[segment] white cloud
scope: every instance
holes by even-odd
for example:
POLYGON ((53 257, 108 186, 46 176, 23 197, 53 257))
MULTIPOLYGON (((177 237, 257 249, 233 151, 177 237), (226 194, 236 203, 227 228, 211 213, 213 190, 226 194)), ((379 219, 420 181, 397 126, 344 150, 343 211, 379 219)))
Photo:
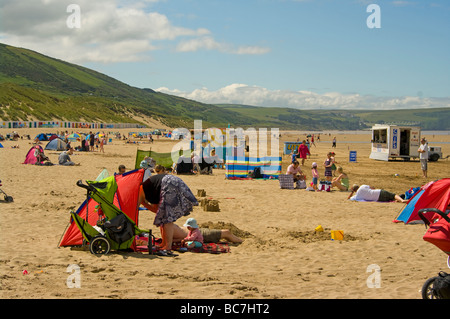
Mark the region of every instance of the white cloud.
POLYGON ((377 97, 368 95, 352 94, 344 94, 336 92, 331 92, 320 94, 310 91, 301 91, 271 90, 261 87, 235 83, 213 91, 206 88, 197 89, 191 92, 183 92, 177 89, 170 89, 163 87, 156 89, 157 91, 178 96, 205 103, 214 104, 237 104, 272 107, 286 107, 300 109, 375 109, 379 110, 386 109, 408 109, 419 108, 450 107, 450 98, 423 98, 410 96, 400 97, 377 97))
POLYGON ((179 52, 193 52, 201 50, 213 50, 218 51, 223 53, 238 54, 242 54, 255 55, 264 54, 270 51, 270 49, 262 47, 254 46, 241 46, 235 49, 232 45, 225 43, 218 42, 211 36, 205 36, 197 38, 181 41, 178 45, 176 49, 179 52))
POLYGON ((398 1, 392 1, 392 4, 395 6, 403 6, 414 5, 417 3, 415 2, 400 0, 396 0, 398 1))
MULTIPOLYGON (((163 14, 150 11, 152 4, 158 0, 125 1, 121 0, 40 0, 30 0, 12 1, 0 0, 0 19, 2 26, 0 33, 0 41, 15 46, 26 48, 74 63, 93 62, 125 62, 146 60, 150 58, 151 51, 161 49, 165 45, 164 41, 182 41, 179 46, 181 52, 191 51, 201 48, 229 53, 233 53, 233 47, 215 42, 210 31, 204 28, 195 29, 176 26, 163 14), (74 2, 80 7, 81 28, 68 28, 67 23, 68 17, 72 15, 73 11, 67 13, 67 7, 74 2)), ((242 47, 235 50, 240 54, 257 54, 264 51, 256 47, 242 47)))

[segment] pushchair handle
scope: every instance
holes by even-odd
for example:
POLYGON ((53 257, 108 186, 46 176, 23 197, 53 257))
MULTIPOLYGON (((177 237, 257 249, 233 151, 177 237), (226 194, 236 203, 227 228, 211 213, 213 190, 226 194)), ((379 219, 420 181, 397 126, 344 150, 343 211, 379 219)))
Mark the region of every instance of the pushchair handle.
POLYGON ((78 180, 76 184, 78 186, 82 188, 84 188, 88 190, 91 190, 91 187, 88 185, 83 184, 82 181, 83 180, 78 180))
POLYGON ((419 217, 424 221, 427 226, 431 225, 430 224, 429 220, 426 218, 425 219, 424 213, 431 212, 437 213, 439 215, 445 220, 449 223, 450 223, 450 218, 449 218, 447 213, 445 213, 438 209, 434 208, 428 208, 424 209, 420 209, 418 212, 419 217))

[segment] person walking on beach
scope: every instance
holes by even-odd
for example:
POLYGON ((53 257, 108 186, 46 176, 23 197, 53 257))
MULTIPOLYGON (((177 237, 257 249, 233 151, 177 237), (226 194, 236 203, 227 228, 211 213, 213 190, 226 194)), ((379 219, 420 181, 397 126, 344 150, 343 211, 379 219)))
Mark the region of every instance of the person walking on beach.
POLYGON ((336 136, 334 136, 332 142, 332 148, 336 148, 336 136))
POLYGON ((311 147, 313 144, 315 148, 316 146, 314 142, 314 134, 312 134, 311 139, 311 145, 310 143, 311 147))
POLYGON ((421 144, 418 150, 418 151, 420 154, 420 159, 421 167, 424 179, 425 178, 427 178, 427 172, 428 152, 428 145, 427 140, 423 137, 421 140, 421 144))
POLYGON ((301 165, 304 166, 305 161, 307 157, 307 155, 310 155, 310 152, 308 147, 306 144, 306 140, 304 140, 303 139, 302 144, 299 145, 298 152, 298 156, 301 160, 301 165))

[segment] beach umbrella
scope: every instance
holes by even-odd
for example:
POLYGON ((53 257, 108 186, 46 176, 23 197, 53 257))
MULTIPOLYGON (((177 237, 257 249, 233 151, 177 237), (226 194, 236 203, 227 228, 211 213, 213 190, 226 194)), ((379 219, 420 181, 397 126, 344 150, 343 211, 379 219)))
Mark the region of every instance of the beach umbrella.
POLYGON ((72 140, 76 140, 82 137, 81 136, 81 135, 77 133, 73 133, 69 135, 68 134, 67 139, 72 140))

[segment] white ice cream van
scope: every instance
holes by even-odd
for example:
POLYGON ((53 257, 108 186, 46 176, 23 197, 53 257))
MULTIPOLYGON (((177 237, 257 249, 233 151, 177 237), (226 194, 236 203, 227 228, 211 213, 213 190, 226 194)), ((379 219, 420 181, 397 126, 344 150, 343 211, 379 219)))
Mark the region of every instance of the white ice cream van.
POLYGON ((419 157, 418 149, 420 145, 420 137, 421 132, 420 127, 409 126, 391 125, 377 124, 372 127, 371 151, 370 158, 373 159, 386 161, 400 159, 407 160, 420 158, 419 157))

